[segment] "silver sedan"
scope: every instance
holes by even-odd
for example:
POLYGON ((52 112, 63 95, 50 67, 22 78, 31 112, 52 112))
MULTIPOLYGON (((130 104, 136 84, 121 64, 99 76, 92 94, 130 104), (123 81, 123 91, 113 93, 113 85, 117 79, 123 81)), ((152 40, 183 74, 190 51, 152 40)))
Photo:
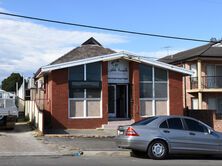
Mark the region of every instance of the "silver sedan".
POLYGON ((147 152, 148 156, 153 159, 162 159, 166 158, 170 154, 222 154, 222 133, 217 132, 207 125, 202 122, 197 120, 193 118, 182 116, 152 116, 154 117, 149 117, 135 123, 129 126, 118 126, 118 133, 115 139, 118 147, 124 148, 131 149, 135 152, 147 152))

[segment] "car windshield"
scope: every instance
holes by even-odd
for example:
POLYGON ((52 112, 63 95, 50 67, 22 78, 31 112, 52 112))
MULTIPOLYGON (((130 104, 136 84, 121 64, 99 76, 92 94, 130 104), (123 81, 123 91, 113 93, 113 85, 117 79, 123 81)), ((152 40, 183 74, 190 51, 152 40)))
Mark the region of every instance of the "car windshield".
POLYGON ((156 117, 149 117, 144 119, 143 119, 139 121, 132 124, 132 126, 139 125, 146 125, 150 123, 154 120, 158 118, 156 117))

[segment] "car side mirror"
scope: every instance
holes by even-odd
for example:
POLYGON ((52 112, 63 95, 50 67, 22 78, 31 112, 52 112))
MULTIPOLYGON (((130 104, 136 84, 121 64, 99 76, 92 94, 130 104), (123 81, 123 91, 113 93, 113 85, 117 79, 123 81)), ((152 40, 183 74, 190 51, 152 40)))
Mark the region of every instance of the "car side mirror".
POLYGON ((213 133, 213 130, 210 128, 208 128, 208 133, 211 134, 213 133))

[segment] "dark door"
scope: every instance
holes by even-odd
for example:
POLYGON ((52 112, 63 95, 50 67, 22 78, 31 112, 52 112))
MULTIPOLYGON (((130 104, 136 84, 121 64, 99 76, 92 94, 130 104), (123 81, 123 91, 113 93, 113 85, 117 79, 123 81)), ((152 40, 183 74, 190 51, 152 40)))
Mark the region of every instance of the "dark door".
POLYGON ((116 117, 119 118, 126 118, 127 116, 127 88, 126 90, 127 86, 125 85, 117 85, 116 88, 116 117))
POLYGON ((116 85, 109 85, 108 88, 108 109, 109 117, 116 117, 116 85))

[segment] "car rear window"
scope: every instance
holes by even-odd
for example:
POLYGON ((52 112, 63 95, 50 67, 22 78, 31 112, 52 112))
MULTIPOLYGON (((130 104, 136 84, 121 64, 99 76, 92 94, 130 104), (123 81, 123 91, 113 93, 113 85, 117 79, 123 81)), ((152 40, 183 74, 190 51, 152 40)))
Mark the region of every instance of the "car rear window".
POLYGON ((143 119, 139 121, 132 124, 132 126, 139 125, 146 125, 150 123, 156 119, 158 118, 156 117, 149 117, 144 119, 143 119))
POLYGON ((168 128, 168 126, 167 121, 165 121, 161 123, 159 127, 160 128, 168 128))
POLYGON ((175 129, 182 130, 183 128, 182 122, 180 118, 171 118, 166 121, 168 121, 168 125, 169 129, 175 129))

